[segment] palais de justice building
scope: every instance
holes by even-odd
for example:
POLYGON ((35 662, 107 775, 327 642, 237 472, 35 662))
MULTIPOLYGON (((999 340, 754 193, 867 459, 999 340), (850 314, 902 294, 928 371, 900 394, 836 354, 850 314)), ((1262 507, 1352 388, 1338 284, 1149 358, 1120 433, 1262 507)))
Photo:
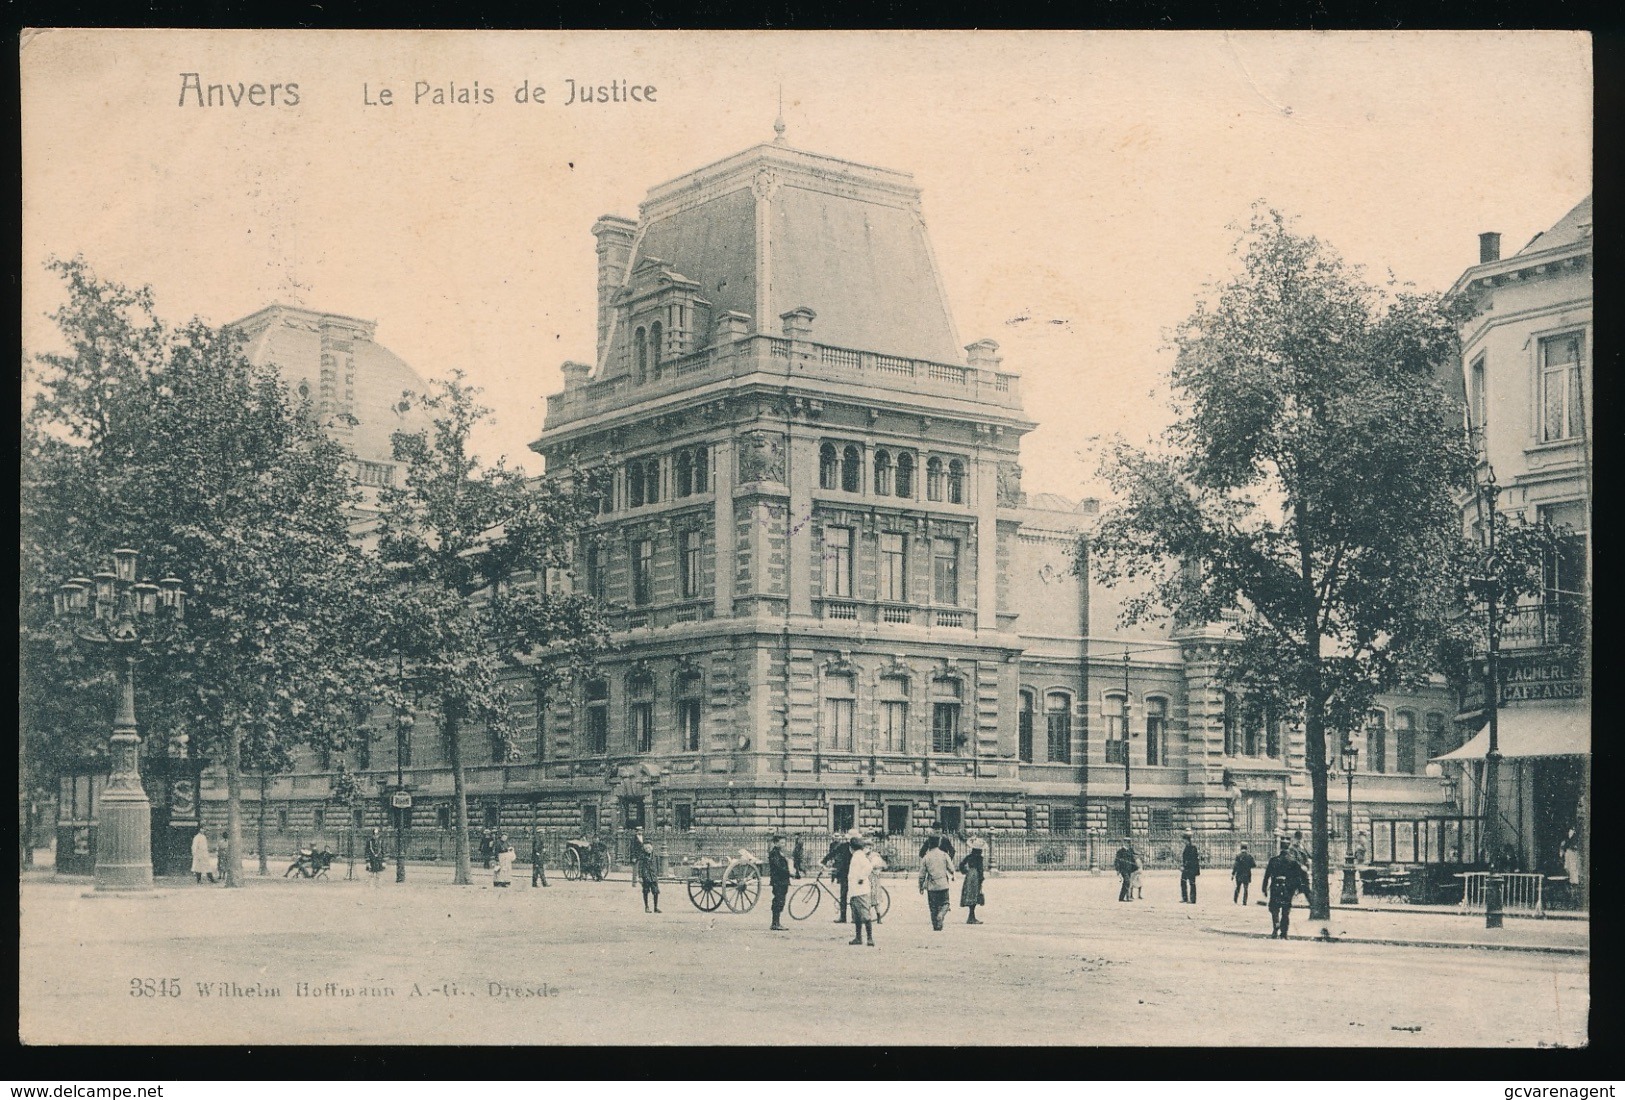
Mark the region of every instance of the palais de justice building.
MULTIPOLYGON (((563 584, 583 586, 610 606, 617 646, 597 678, 520 705, 535 732, 516 759, 475 729, 464 748, 474 823, 560 832, 641 824, 678 829, 912 830, 941 819, 952 828, 1121 831, 1126 754, 1136 831, 1189 826, 1208 833, 1307 827, 1310 795, 1299 728, 1226 693, 1215 680, 1218 630, 1121 629, 1118 596, 1090 581, 1086 540, 1097 506, 1022 490, 1020 441, 1035 426, 991 339, 960 344, 921 214, 921 193, 907 174, 792 149, 780 137, 651 189, 635 220, 606 215, 593 227, 598 257, 596 363, 566 363, 535 448, 552 474, 614 460, 615 488, 563 584)), ((1422 775, 1427 758, 1451 747, 1453 703, 1438 693, 1382 699, 1362 742, 1356 816, 1418 816, 1444 810, 1441 784, 1422 775)), ((243 322, 259 344, 298 347, 324 400, 343 406, 354 350, 372 339, 349 319, 277 308, 243 322)), ((402 746, 413 828, 450 827, 452 780, 431 722, 419 721, 402 746)), ((275 828, 305 834, 323 828, 330 774, 311 764, 269 784, 275 828)), ((352 763, 383 797, 395 783, 395 726, 381 715, 371 748, 352 763)), ((356 813, 364 824, 387 824, 382 796, 356 813)), ((205 799, 224 796, 218 781, 205 776, 205 799)))

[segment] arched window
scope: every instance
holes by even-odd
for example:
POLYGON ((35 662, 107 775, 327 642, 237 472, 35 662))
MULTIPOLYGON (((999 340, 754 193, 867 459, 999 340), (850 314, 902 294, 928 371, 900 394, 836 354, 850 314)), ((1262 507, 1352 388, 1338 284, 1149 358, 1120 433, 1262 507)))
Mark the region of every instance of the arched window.
POLYGON ((893 470, 891 457, 888 451, 880 450, 875 453, 874 466, 874 491, 877 496, 884 496, 891 495, 892 490, 893 470))
POLYGON ((632 753, 646 753, 652 750, 654 689, 652 677, 645 673, 635 673, 628 677, 627 689, 628 694, 629 741, 632 753))
POLYGON ((941 501, 943 497, 943 465, 941 459, 933 457, 928 460, 926 466, 926 487, 928 501, 941 501))
POLYGON ((1383 773, 1387 772, 1386 761, 1386 717, 1384 711, 1373 709, 1368 714, 1366 729, 1366 771, 1374 773, 1383 773))
POLYGON ((660 463, 658 458, 651 458, 644 465, 644 491, 647 502, 652 504, 660 501, 660 463))
POLYGON ((1019 695, 1020 703, 1018 713, 1018 759, 1026 764, 1034 761, 1034 747, 1033 742, 1034 730, 1035 697, 1032 691, 1022 690, 1019 695))
POLYGON ((821 446, 820 453, 819 484, 821 489, 832 490, 837 487, 839 475, 837 453, 833 444, 826 443, 821 446))
POLYGON ((1102 701, 1105 719, 1105 759, 1107 763, 1120 765, 1125 761, 1127 750, 1128 697, 1120 691, 1107 693, 1102 701))
POLYGON ((684 449, 676 453, 675 462, 675 492, 677 497, 688 497, 694 490, 693 484, 694 465, 692 452, 684 449))
POLYGON ((932 752, 940 754, 955 754, 959 752, 963 738, 960 730, 961 714, 961 689, 959 680, 951 678, 933 679, 931 686, 932 706, 932 752))
POLYGON ((841 465, 841 489, 846 492, 856 493, 861 491, 862 477, 862 464, 861 453, 858 447, 849 445, 843 449, 841 465))
POLYGON ((629 506, 634 508, 642 506, 645 502, 644 467, 641 461, 632 461, 627 468, 627 481, 629 506))
POLYGON ((588 682, 585 688, 586 738, 586 750, 589 755, 603 755, 607 753, 608 706, 608 683, 601 679, 588 682))
POLYGON ((694 452, 693 467, 694 471, 693 480, 693 488, 695 493, 706 493, 709 488, 709 457, 707 448, 702 445, 695 448, 694 452))
POLYGON ((696 752, 700 749, 702 679, 698 672, 683 672, 677 678, 676 687, 678 727, 681 751, 696 752))
POLYGON ((1071 720, 1072 700, 1069 694, 1059 691, 1051 691, 1045 697, 1048 760, 1053 763, 1069 763, 1071 758, 1071 720))
POLYGON ((892 753, 903 753, 907 751, 906 727, 908 710, 909 680, 904 676, 889 675, 881 678, 879 688, 880 701, 879 728, 879 751, 892 753))
POLYGON ((1166 751, 1166 739, 1168 700, 1160 697, 1151 697, 1145 701, 1146 759, 1147 765, 1156 766, 1163 764, 1166 751))
POLYGON ((663 354, 663 331, 661 323, 657 321, 650 326, 649 333, 649 357, 652 377, 657 380, 661 377, 661 366, 663 354))
POLYGON ((850 673, 831 673, 825 676, 824 685, 825 748, 832 751, 847 752, 853 751, 854 744, 855 698, 855 679, 850 673))
POLYGON ((648 371, 648 357, 647 334, 644 328, 640 327, 635 330, 634 337, 635 383, 641 385, 647 381, 648 371))
POLYGON ((1241 756, 1240 721, 1240 713, 1239 701, 1233 693, 1225 692, 1223 698, 1223 718, 1224 752, 1227 756, 1241 756))
POLYGON ((1395 715, 1396 761, 1396 771, 1403 774, 1415 774, 1417 770, 1417 743, 1415 714, 1409 711, 1397 711, 1395 715))
POLYGON ((956 459, 950 462, 948 468, 948 481, 947 490, 948 502, 956 504, 963 504, 965 497, 964 489, 965 477, 964 463, 956 459))
POLYGON ((895 495, 902 498, 912 498, 914 494, 913 482, 914 468, 914 458, 909 452, 902 452, 897 456, 895 478, 895 495))

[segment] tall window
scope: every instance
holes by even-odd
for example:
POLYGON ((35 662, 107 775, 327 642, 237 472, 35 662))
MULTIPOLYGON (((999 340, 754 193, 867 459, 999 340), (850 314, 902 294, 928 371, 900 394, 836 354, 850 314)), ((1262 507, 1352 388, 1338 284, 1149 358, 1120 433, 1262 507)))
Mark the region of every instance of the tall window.
POLYGON ((937 537, 933 541, 933 595, 935 604, 952 607, 959 605, 958 562, 958 540, 937 537))
POLYGON ((1032 692, 1023 690, 1019 696, 1018 725, 1018 760, 1028 763, 1033 762, 1034 754, 1033 738, 1034 734, 1034 696, 1032 692))
POLYGON ((1395 715, 1396 771, 1402 774, 1417 774, 1417 761, 1416 757, 1417 741, 1414 714, 1408 711, 1397 711, 1395 715))
POLYGON ((912 499, 914 495, 913 479, 914 475, 914 458, 909 452, 902 452, 897 457, 896 462, 895 485, 895 496, 912 499))
POLYGON ((884 676, 880 682, 881 709, 880 720, 880 751, 892 753, 906 753, 906 731, 909 682, 907 678, 896 676, 884 676))
POLYGON ((959 751, 960 725, 960 688, 957 680, 939 679, 932 683, 932 752, 940 754, 953 754, 959 751))
POLYGON ((1426 750, 1429 759, 1442 755, 1455 747, 1448 743, 1446 733, 1446 720, 1444 714, 1432 712, 1425 715, 1427 745, 1426 750))
POLYGON ((1481 434, 1486 426, 1487 410, 1487 399, 1486 356, 1480 353, 1469 366, 1468 391, 1470 427, 1481 434))
POLYGON ((658 458, 653 458, 646 461, 644 468, 644 489, 646 501, 651 504, 660 501, 660 463, 658 458))
POLYGON ((1128 698, 1123 693, 1111 693, 1104 696, 1104 710, 1106 723, 1105 758, 1107 763, 1122 764, 1126 757, 1127 719, 1128 698))
POLYGON ((641 507, 645 502, 644 469, 642 461, 634 461, 628 464, 626 474, 629 507, 641 507))
POLYGON ((947 489, 948 503, 963 504, 965 499, 965 467, 962 461, 955 459, 948 464, 947 489))
POLYGON ((1146 737, 1146 763, 1150 766, 1157 766, 1163 764, 1166 744, 1167 714, 1168 700, 1158 697, 1147 698, 1145 703, 1146 717, 1145 721, 1146 737))
POLYGON ((649 358, 652 377, 658 380, 661 376, 661 365, 663 354, 663 331, 661 323, 657 321, 650 326, 649 333, 649 358))
POLYGON ((584 563, 588 595, 594 599, 601 600, 605 599, 605 574, 602 557, 602 548, 594 538, 588 538, 584 551, 584 563))
POLYGON ((1368 714, 1366 729, 1366 745, 1365 750, 1366 770, 1373 773, 1383 773, 1387 772, 1386 759, 1386 721, 1384 713, 1379 710, 1371 710, 1368 714))
POLYGON ((1569 439, 1579 435, 1583 429, 1580 374, 1583 335, 1572 333, 1540 340, 1540 388, 1541 442, 1569 439))
POLYGON ((639 327, 634 334, 635 382, 640 385, 647 381, 648 373, 648 358, 647 335, 645 328, 639 327))
POLYGON ((678 498, 690 496, 694 490, 693 482, 694 474, 694 459, 693 452, 686 449, 677 452, 674 462, 675 494, 678 498))
POLYGON ((825 585, 825 595, 837 597, 851 597, 853 584, 853 528, 831 526, 825 529, 824 567, 826 572, 825 585))
POLYGON ((688 752, 697 752, 700 746, 701 708, 701 697, 702 679, 698 672, 686 672, 679 675, 676 686, 678 727, 681 750, 688 752))
POLYGON ((940 458, 929 458, 926 464, 926 487, 928 501, 941 501, 943 497, 943 464, 940 458))
POLYGON ((842 673, 831 673, 825 677, 825 747, 831 751, 850 752, 854 747, 855 683, 853 675, 842 673))
POLYGON ((840 477, 842 492, 856 493, 861 491, 862 477, 862 464, 861 451, 855 446, 847 445, 842 453, 840 477))
POLYGON ((533 682, 533 692, 535 709, 534 720, 536 743, 536 758, 539 763, 546 759, 546 718, 548 699, 543 679, 538 675, 533 682))
POLYGON ((826 442, 820 449, 819 483, 821 489, 832 490, 837 488, 839 481, 839 467, 835 445, 826 442))
POLYGON ((694 447, 693 456, 693 493, 704 493, 709 491, 709 456, 707 447, 703 446, 694 447))
POLYGON ((1249 756, 1279 757, 1280 753, 1278 720, 1273 705, 1255 698, 1247 698, 1242 705, 1242 754, 1249 756))
POLYGON ((608 683, 603 680, 593 680, 586 685, 585 694, 586 728, 587 752, 592 755, 603 755, 607 753, 608 707, 608 683))
POLYGON ((1225 692, 1223 698, 1223 715, 1224 751, 1226 756, 1237 756, 1241 754, 1241 729, 1239 700, 1232 692, 1225 692))
POLYGON ((697 597, 700 592, 702 533, 697 530, 684 530, 680 536, 680 581, 682 598, 689 599, 697 597))
POLYGON ((652 539, 644 538, 635 541, 633 545, 632 567, 633 577, 633 602, 640 605, 648 605, 652 600, 653 562, 654 544, 652 539))
POLYGON ((1071 715, 1072 701, 1068 694, 1061 692, 1051 692, 1046 695, 1046 716, 1048 761, 1055 763, 1069 763, 1071 758, 1071 715))
POLYGON ((877 496, 890 496, 892 491, 893 471, 891 456, 887 450, 880 450, 875 453, 874 466, 874 491, 877 496))
POLYGON ((882 532, 879 537, 880 554, 879 597, 882 601, 902 602, 907 600, 906 553, 906 535, 893 532, 882 532))
POLYGON ((652 750, 653 731, 654 687, 652 677, 639 672, 628 678, 628 698, 629 744, 633 753, 648 753, 652 750))

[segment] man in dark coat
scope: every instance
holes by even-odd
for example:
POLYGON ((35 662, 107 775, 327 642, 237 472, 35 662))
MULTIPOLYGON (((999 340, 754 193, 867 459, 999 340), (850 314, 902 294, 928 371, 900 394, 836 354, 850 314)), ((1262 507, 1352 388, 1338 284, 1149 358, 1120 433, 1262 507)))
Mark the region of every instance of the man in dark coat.
POLYGON ((783 850, 783 846, 786 838, 781 834, 774 834, 768 858, 769 868, 769 880, 772 894, 770 931, 788 931, 781 921, 792 874, 790 863, 783 850))
POLYGON ((1114 868, 1121 877, 1121 887, 1118 900, 1122 902, 1131 901, 1131 885, 1134 872, 1139 869, 1139 860, 1133 848, 1131 839, 1125 838, 1114 859, 1114 868))
POLYGON ((536 888, 538 884, 542 887, 549 887, 546 875, 544 855, 540 836, 533 834, 530 852, 530 857, 532 868, 532 887, 536 888))
POLYGON ((1290 841, 1282 839, 1280 852, 1269 860, 1264 873, 1264 887, 1267 895, 1272 922, 1272 938, 1287 939, 1292 905, 1295 894, 1301 892, 1307 897, 1309 893, 1309 882, 1302 865, 1293 857, 1290 841))
POLYGON ((919 852, 921 859, 929 849, 934 846, 943 851, 951 863, 955 855, 955 847, 942 824, 939 820, 932 825, 925 842, 921 846, 919 852))
POLYGON ((1200 852, 1194 844, 1191 832, 1186 832, 1184 836, 1185 842, 1181 857, 1181 876, 1180 880, 1181 902, 1197 903, 1197 887, 1196 878, 1200 875, 1201 865, 1200 852))
POLYGON ((831 879, 839 885, 839 906, 835 923, 843 923, 847 922, 848 896, 848 875, 852 853, 851 836, 836 836, 821 863, 831 868, 831 879))
POLYGON ((1242 844, 1232 867, 1232 877, 1235 883, 1233 894, 1233 903, 1247 904, 1249 889, 1253 871, 1256 867, 1256 863, 1246 844, 1242 844))

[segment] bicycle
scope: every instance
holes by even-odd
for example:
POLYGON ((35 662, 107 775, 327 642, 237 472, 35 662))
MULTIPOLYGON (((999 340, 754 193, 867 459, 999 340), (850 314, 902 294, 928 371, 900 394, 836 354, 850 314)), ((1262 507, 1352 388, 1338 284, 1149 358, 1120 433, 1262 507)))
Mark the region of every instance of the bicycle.
MULTIPOLYGON (((826 892, 834 903, 839 905, 840 893, 824 879, 824 872, 821 868, 813 880, 795 888, 790 893, 787 906, 790 916, 797 920, 804 920, 812 916, 817 910, 826 892)), ((877 920, 882 920, 889 910, 890 896, 885 887, 877 882, 871 895, 875 900, 877 920)))

